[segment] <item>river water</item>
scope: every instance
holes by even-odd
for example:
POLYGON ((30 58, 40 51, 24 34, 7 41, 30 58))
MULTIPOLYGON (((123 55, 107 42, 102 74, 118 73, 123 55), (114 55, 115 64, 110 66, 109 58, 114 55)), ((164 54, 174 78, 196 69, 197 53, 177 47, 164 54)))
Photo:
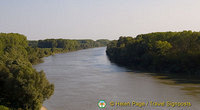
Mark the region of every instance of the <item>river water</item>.
POLYGON ((191 87, 196 88, 200 87, 199 84, 177 84, 170 80, 161 79, 149 73, 143 73, 135 71, 130 70, 124 67, 117 66, 117 65, 110 62, 107 57, 105 52, 106 48, 102 47, 100 48, 96 48, 81 50, 73 52, 58 54, 44 58, 44 63, 39 64, 34 66, 37 70, 44 70, 49 81, 55 84, 55 91, 53 96, 43 104, 48 110, 99 110, 97 104, 99 100, 104 100, 107 104, 105 110, 183 110, 200 110, 200 106, 199 95, 195 95, 199 91, 190 91, 191 87), (164 103, 165 105, 160 107, 153 105, 148 104, 143 107, 133 106, 131 102, 136 102, 137 104, 141 104, 138 102, 150 103, 151 101, 156 103, 164 103), (192 106, 176 107, 166 106, 173 103, 170 102, 187 102, 192 104, 192 106), (125 102, 127 103, 130 102, 131 106, 123 104, 117 105, 118 102, 122 103, 125 102), (115 104, 114 106, 109 105, 111 102, 115 104))

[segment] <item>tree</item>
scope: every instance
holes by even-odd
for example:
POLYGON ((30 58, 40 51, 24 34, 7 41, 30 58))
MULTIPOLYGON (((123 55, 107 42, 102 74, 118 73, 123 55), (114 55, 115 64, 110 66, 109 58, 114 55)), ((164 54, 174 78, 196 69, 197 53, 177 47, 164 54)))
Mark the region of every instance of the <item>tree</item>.
POLYGON ((34 54, 34 49, 30 47, 28 47, 27 41, 25 36, 19 34, 15 34, 13 33, 9 34, 1 33, 0 36, 1 47, 0 60, 0 103, 3 105, 8 107, 12 109, 16 109, 20 108, 24 110, 39 110, 43 102, 44 101, 50 97, 53 93, 54 89, 54 85, 50 83, 49 82, 46 78, 45 74, 43 71, 39 72, 36 71, 32 66, 30 59, 34 54))
POLYGON ((155 48, 154 46, 156 54, 160 56, 165 56, 169 51, 170 48, 171 50, 172 46, 169 42, 165 41, 159 41, 161 40, 155 42, 155 48))

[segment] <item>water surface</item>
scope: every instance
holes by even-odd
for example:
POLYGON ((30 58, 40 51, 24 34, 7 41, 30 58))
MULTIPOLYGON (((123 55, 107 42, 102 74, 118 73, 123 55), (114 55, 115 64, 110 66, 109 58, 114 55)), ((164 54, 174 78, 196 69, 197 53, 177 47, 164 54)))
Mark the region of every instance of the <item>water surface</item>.
MULTIPOLYGON (((172 83, 167 80, 161 80, 152 75, 148 73, 143 73, 132 71, 126 68, 118 66, 110 62, 107 57, 105 52, 106 48, 102 47, 103 48, 96 48, 83 50, 50 56, 43 59, 45 62, 38 65, 34 66, 37 70, 44 70, 50 82, 55 84, 55 91, 53 96, 43 104, 49 110, 98 110, 97 103, 100 100, 106 100, 107 104, 106 110, 143 110, 143 108, 133 107, 111 107, 108 103, 112 101, 117 102, 132 102, 130 101, 143 102, 153 101, 160 102, 166 101, 183 102, 191 102, 193 107, 187 108, 185 106, 185 110, 200 110, 198 107, 200 107, 200 102, 197 96, 189 95, 187 90, 184 90, 185 85, 180 85, 172 83)), ((176 110, 179 108, 161 107, 163 108, 155 107, 148 107, 147 105, 146 110, 176 110)), ((187 84, 187 87, 191 87, 191 84, 187 84)))

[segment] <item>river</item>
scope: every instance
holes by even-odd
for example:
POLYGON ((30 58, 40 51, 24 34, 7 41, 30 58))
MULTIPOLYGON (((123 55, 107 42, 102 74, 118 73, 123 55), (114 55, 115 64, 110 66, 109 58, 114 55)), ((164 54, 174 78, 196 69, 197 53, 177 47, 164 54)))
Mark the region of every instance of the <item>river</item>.
POLYGON ((177 84, 170 80, 160 79, 149 73, 143 73, 135 71, 130 70, 124 67, 117 66, 116 64, 111 63, 107 57, 105 52, 106 48, 102 47, 100 48, 95 48, 82 50, 66 53, 58 54, 44 58, 44 63, 39 64, 34 66, 37 70, 44 70, 49 81, 55 84, 55 89, 54 94, 49 100, 45 101, 44 106, 49 110, 99 110, 97 104, 99 100, 105 100, 107 103, 105 110, 170 110, 178 110, 184 108, 184 110, 200 110, 200 106, 199 95, 195 95, 192 91, 188 91, 185 87, 200 87, 199 84, 177 84), (161 107, 147 105, 143 107, 132 106, 132 103, 131 106, 117 106, 116 103, 121 102, 133 102, 133 101, 139 103, 139 102, 150 103, 150 101, 156 102, 160 103, 164 101, 165 105, 161 107), (167 101, 172 102, 189 102, 193 105, 190 107, 175 107, 167 106, 167 101), (114 102, 116 104, 111 107, 110 102, 114 102))

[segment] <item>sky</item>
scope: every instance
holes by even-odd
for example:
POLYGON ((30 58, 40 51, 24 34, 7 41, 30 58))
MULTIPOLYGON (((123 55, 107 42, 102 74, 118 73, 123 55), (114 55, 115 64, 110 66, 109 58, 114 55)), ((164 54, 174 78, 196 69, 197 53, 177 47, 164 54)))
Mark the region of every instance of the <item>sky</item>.
POLYGON ((111 39, 117 39, 121 36, 130 36, 134 37, 139 34, 143 34, 153 32, 180 31, 186 30, 199 31, 200 29, 200 0, 0 0, 0 32, 7 33, 13 32, 14 33, 19 33, 25 35, 30 40, 35 40, 51 38, 76 39, 111 39))

